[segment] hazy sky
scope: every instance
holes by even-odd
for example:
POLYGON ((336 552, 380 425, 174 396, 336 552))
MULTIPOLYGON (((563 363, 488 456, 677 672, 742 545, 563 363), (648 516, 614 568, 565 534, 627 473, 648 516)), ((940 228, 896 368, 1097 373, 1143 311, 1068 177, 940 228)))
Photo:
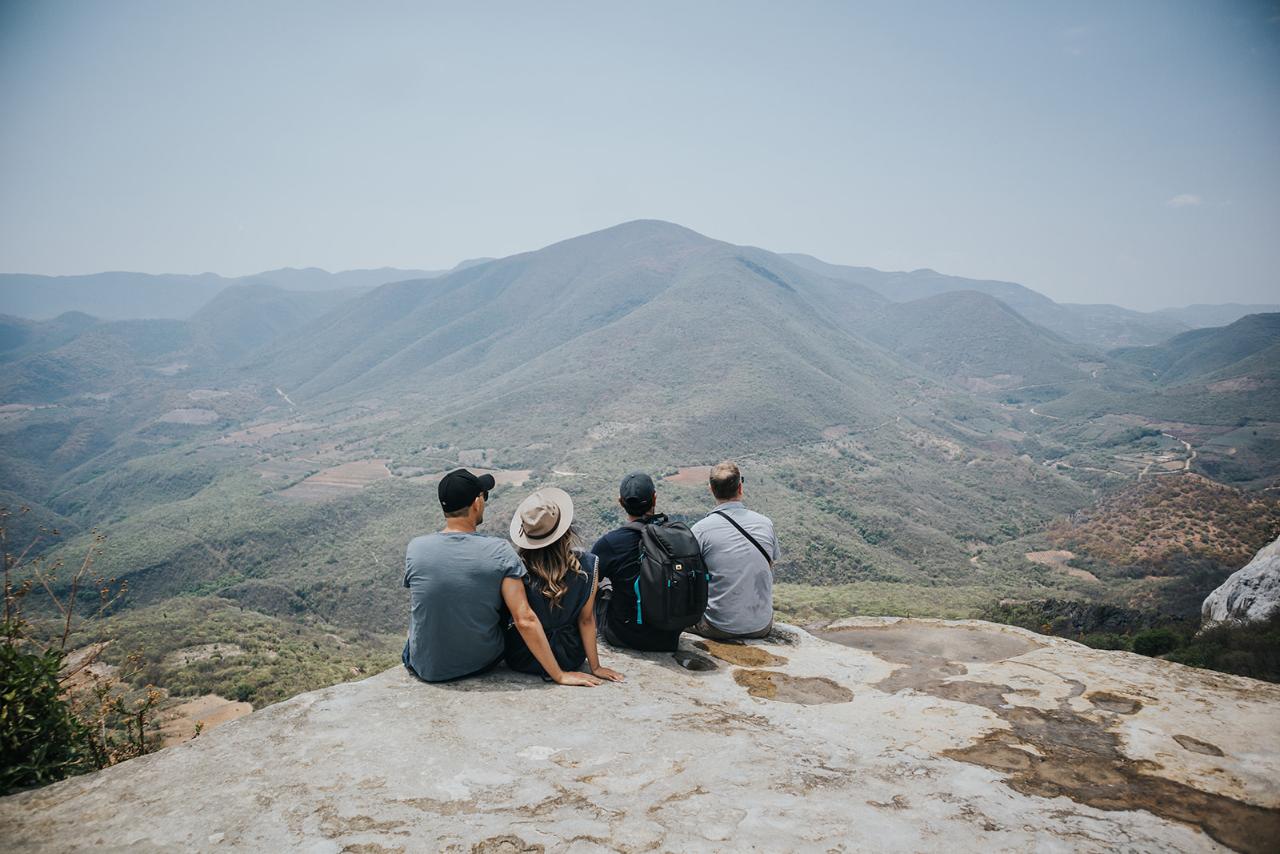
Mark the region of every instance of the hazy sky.
POLYGON ((281 266, 439 268, 471 256, 509 254, 635 218, 668 219, 728 241, 810 253, 833 262, 1016 280, 1064 301, 1105 301, 1143 308, 1199 302, 1280 300, 1280 4, 1255 2, 997 3, 499 3, 77 2, 0 0, 0 271, 54 273, 127 270, 240 274, 281 266))

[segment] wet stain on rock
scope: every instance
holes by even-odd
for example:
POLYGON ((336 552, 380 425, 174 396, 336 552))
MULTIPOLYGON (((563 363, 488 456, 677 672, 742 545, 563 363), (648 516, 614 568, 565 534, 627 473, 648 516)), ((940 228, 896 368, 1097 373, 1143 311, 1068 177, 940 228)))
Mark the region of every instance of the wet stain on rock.
POLYGON ((545 848, 542 844, 529 843, 514 835, 503 835, 489 838, 475 844, 471 848, 472 854, 544 854, 545 848))
POLYGON ((673 658, 679 666, 689 671, 700 672, 713 671, 718 669, 714 661, 697 653, 684 649, 673 652, 673 658))
POLYGON ((1006 706, 1005 695, 1014 693, 1014 689, 1007 685, 972 681, 943 681, 939 680, 918 687, 925 692, 941 698, 992 709, 1006 706))
POLYGON ((943 752, 951 758, 1007 773, 1006 784, 1020 793, 1049 798, 1062 796, 1101 810, 1144 810, 1158 816, 1197 826, 1218 842, 1242 852, 1274 851, 1273 843, 1280 831, 1280 811, 1259 807, 1149 774, 1152 764, 1131 760, 1120 752, 1118 736, 1064 706, 1053 711, 1017 706, 999 714, 1012 728, 993 732, 972 746, 943 752))
POLYGON ((1142 703, 1138 699, 1103 691, 1087 693, 1086 699, 1096 707, 1105 711, 1126 715, 1133 715, 1142 708, 1142 703))
MULTIPOLYGON (((1013 692, 1009 686, 950 678, 967 672, 963 662, 1006 660, 1040 646, 1035 640, 983 629, 960 633, 957 627, 889 626, 839 630, 822 634, 826 639, 868 651, 888 661, 905 665, 875 686, 892 693, 907 689, 990 709, 1009 727, 991 732, 969 747, 944 751, 949 758, 1004 772, 1006 785, 1024 794, 1050 798, 1061 796, 1101 810, 1143 810, 1160 817, 1198 827, 1217 842, 1242 852, 1270 852, 1280 836, 1280 810, 1253 805, 1156 776, 1158 764, 1130 759, 1122 753, 1119 736, 1104 722, 1074 711, 1068 701, 1085 693, 1083 685, 1074 681, 1071 692, 1054 710, 1008 704, 1004 698, 1013 692)), ((1084 695, 1095 708, 1123 715, 1136 714, 1143 706, 1138 699, 1100 690, 1084 695)), ((1184 748, 1220 751, 1216 746, 1185 736, 1174 737, 1184 748)))
POLYGON ((756 646, 718 642, 713 640, 700 640, 694 642, 694 646, 725 662, 745 667, 770 667, 788 664, 788 659, 756 646))
POLYGON ((1212 743, 1206 742, 1187 735, 1180 734, 1176 734, 1172 737, 1180 746, 1189 751, 1205 755, 1220 757, 1225 755, 1221 749, 1212 743))
POLYGON ((924 690, 924 686, 932 685, 952 676, 963 675, 969 672, 964 662, 977 663, 1001 661, 1038 649, 1044 645, 1034 640, 1018 635, 966 627, 920 625, 915 624, 889 624, 884 626, 858 627, 820 632, 822 638, 848 647, 865 650, 886 661, 907 666, 899 669, 876 686, 891 694, 904 689, 924 690))
POLYGON ((751 696, 783 702, 807 705, 850 702, 854 696, 852 691, 825 677, 798 677, 776 671, 737 669, 733 674, 736 682, 746 688, 751 696))

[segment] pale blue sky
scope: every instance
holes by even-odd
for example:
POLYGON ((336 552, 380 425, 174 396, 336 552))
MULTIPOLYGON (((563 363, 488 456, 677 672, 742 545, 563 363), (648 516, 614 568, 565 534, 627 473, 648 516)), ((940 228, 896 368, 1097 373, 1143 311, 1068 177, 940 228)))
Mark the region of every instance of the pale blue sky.
POLYGON ((1280 4, 1255 2, 997 3, 556 3, 22 2, 0 0, 0 271, 79 274, 107 269, 240 274, 281 266, 437 268, 471 256, 509 254, 638 217, 669 219, 718 238, 845 263, 1016 280, 1064 301, 1106 301, 1142 308, 1199 302, 1280 300, 1280 4))

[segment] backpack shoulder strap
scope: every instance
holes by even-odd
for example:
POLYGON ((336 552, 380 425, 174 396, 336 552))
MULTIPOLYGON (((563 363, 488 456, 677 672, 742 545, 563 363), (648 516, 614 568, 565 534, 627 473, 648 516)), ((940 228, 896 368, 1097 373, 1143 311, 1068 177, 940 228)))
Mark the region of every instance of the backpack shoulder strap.
POLYGON ((772 564, 772 559, 761 544, 737 522, 725 512, 716 510, 713 513, 720 516, 726 520, 744 536, 762 555, 771 566, 772 564))

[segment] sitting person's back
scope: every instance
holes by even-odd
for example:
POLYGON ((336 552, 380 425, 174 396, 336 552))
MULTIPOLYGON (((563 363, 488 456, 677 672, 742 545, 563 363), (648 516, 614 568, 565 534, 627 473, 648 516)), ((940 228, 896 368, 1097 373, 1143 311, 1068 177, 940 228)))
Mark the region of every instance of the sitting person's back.
POLYGON ((412 593, 411 616, 406 663, 424 681, 449 680, 485 670, 501 660, 504 647, 500 629, 502 608, 501 579, 523 577, 526 571, 513 548, 503 540, 474 533, 444 532, 420 536, 411 541, 407 549, 405 583, 412 593))
MULTIPOLYGON (((528 604, 540 621, 551 651, 561 669, 573 672, 589 662, 592 674, 602 679, 621 680, 621 675, 600 665, 597 654, 595 621, 593 607, 597 584, 598 557, 574 548, 579 539, 572 527, 573 505, 568 493, 556 488, 543 488, 521 503, 512 520, 510 534, 528 571, 524 581, 528 604)), ((546 676, 546 672, 530 650, 516 625, 512 623, 505 631, 506 663, 514 670, 546 676)))
POLYGON ((426 681, 445 681, 485 671, 501 660, 504 651, 500 617, 503 609, 502 579, 519 578, 527 573, 514 549, 504 540, 477 534, 475 528, 483 519, 484 498, 495 483, 490 475, 477 476, 459 469, 440 480, 440 500, 446 516, 446 530, 414 538, 407 547, 403 585, 410 590, 410 625, 402 661, 415 675, 426 681))
MULTIPOLYGON (((597 559, 588 553, 575 553, 574 557, 579 561, 579 567, 567 573, 558 597, 548 588, 547 584, 532 573, 525 576, 526 594, 531 607, 541 623, 552 651, 562 669, 573 670, 580 668, 586 659, 585 645, 582 640, 578 622, 595 584, 597 559)), ((515 626, 511 623, 505 631, 505 650, 507 666, 521 672, 546 675, 520 636, 515 626)))
POLYGON ((743 482, 738 466, 726 461, 714 467, 710 477, 710 488, 718 503, 715 511, 691 527, 700 544, 703 558, 710 573, 707 607, 703 619, 688 631, 713 639, 757 638, 766 636, 772 628, 773 610, 773 562, 779 558, 779 548, 772 520, 747 508, 742 502, 743 482))
MULTIPOLYGON (((639 555, 641 536, 639 530, 624 526, 604 534, 590 550, 600 559, 600 577, 609 581, 609 595, 598 597, 595 610, 597 623, 606 640, 612 645, 646 651, 676 651, 681 634, 680 630, 663 630, 644 623, 636 582, 640 571, 639 555)), ((626 475, 621 484, 619 502, 627 514, 629 523, 647 523, 656 517, 656 492, 652 479, 646 474, 636 472, 626 475)))

